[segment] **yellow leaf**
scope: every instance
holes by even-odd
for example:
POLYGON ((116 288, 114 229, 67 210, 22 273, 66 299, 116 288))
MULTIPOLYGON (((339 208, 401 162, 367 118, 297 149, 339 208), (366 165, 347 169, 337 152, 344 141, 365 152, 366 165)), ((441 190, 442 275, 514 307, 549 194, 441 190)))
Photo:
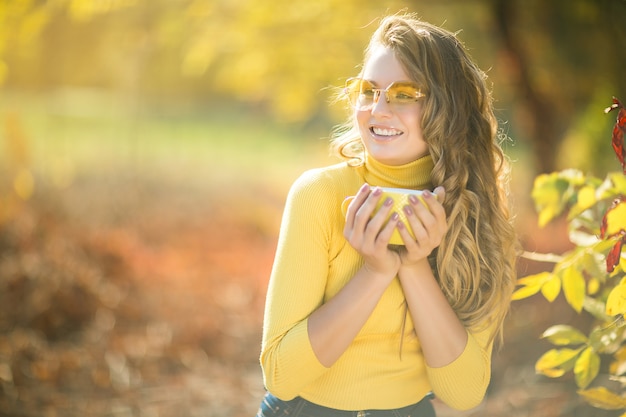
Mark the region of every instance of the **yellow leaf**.
POLYGON ((560 214, 562 210, 562 208, 554 206, 548 206, 542 209, 541 209, 538 215, 538 223, 540 227, 543 227, 549 223, 549 222, 560 214))
POLYGON ((591 186, 584 186, 579 190, 578 195, 577 205, 583 210, 593 206, 596 202, 595 189, 591 186))
POLYGON ((559 294, 561 289, 561 280, 559 276, 550 273, 551 277, 541 286, 541 291, 543 295, 549 302, 553 302, 559 294))
POLYGON ((576 381, 578 388, 585 388, 597 377, 600 367, 600 357, 591 347, 587 347, 580 355, 577 359, 575 364, 574 371, 576 381))
POLYGON ((579 271, 574 267, 568 267, 563 271, 562 282, 564 294, 567 301, 576 312, 580 313, 583 307, 586 287, 584 278, 580 271, 579 271))
POLYGON ((571 209, 569 217, 570 219, 586 210, 595 205, 597 201, 596 196, 596 192, 594 187, 587 185, 579 189, 577 196, 577 201, 575 205, 571 209))
POLYGON ((540 287, 546 281, 551 278, 552 274, 551 272, 542 272, 535 274, 526 276, 518 279, 517 282, 518 285, 531 286, 539 285, 540 287))
POLYGON ((626 284, 623 283, 613 288, 609 294, 606 304, 606 314, 612 316, 626 313, 626 284))
POLYGON ((545 330, 541 337, 547 339, 552 343, 556 345, 567 345, 576 344, 587 343, 588 339, 584 334, 575 328, 571 326, 567 325, 555 325, 545 330))
POLYGON ((531 275, 518 279, 517 284, 523 286, 515 291, 512 296, 512 300, 518 300, 526 298, 531 296, 539 292, 546 281, 552 277, 552 274, 549 272, 542 272, 542 273, 531 275))
POLYGON ((578 356, 582 349, 583 348, 575 349, 564 348, 566 349, 552 349, 543 354, 535 364, 535 368, 536 372, 550 377, 557 377, 563 375, 565 371, 571 369, 574 365, 576 357, 578 356))
POLYGON ((588 282, 587 289, 587 293, 590 295, 594 295, 597 293, 600 288, 600 282, 597 278, 593 277, 588 282))
POLYGON ((607 410, 617 410, 626 408, 626 399, 623 397, 611 391, 604 387, 598 387, 587 390, 579 390, 578 393, 582 398, 594 407, 607 410))
POLYGON ((560 368, 543 368, 545 369, 537 370, 536 368, 536 372, 550 378, 558 378, 564 375, 566 371, 564 369, 560 368))
POLYGON ((524 299, 530 297, 534 295, 538 292, 540 291, 541 287, 539 286, 532 287, 528 286, 529 287, 523 287, 516 290, 512 295, 511 300, 519 300, 524 299))
POLYGON ((616 234, 623 230, 626 231, 626 201, 623 201, 606 213, 606 217, 607 223, 606 236, 611 236, 616 234))

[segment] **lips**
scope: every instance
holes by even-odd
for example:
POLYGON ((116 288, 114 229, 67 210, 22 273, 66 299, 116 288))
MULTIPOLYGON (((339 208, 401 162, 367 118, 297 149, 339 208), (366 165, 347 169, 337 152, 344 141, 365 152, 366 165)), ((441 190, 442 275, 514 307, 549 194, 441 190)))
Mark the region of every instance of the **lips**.
POLYGON ((370 126, 370 130, 375 136, 384 137, 395 137, 403 134, 404 132, 400 130, 393 128, 372 126, 371 128, 370 126))

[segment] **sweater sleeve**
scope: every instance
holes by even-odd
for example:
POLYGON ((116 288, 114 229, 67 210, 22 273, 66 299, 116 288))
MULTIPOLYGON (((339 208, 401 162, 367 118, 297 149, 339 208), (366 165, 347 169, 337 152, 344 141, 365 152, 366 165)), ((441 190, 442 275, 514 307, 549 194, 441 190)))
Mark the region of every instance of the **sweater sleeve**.
POLYGON ((261 354, 260 359, 265 387, 274 395, 284 400, 293 399, 308 385, 327 371, 314 354, 308 335, 308 316, 323 303, 328 270, 328 248, 332 232, 331 223, 336 215, 336 199, 331 184, 323 179, 318 171, 309 171, 301 176, 293 185, 288 195, 283 216, 274 263, 270 279, 266 301, 261 354))
POLYGON ((426 367, 429 380, 435 395, 449 406, 456 409, 465 410, 478 406, 483 400, 491 378, 491 356, 493 344, 489 337, 493 328, 487 328, 477 332, 468 331, 468 341, 462 354, 450 364, 438 368, 426 367))

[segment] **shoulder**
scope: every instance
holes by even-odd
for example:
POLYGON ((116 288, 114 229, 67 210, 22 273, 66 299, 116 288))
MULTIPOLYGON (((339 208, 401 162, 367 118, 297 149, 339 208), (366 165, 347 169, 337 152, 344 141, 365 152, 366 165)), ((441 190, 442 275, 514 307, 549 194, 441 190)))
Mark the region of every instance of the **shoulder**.
POLYGON ((298 177, 292 186, 291 193, 300 192, 329 194, 342 193, 349 190, 356 184, 359 186, 360 177, 356 168, 350 166, 345 162, 324 167, 311 169, 304 172, 298 177))
POLYGON ((345 198, 355 194, 363 182, 362 176, 359 174, 359 170, 345 163, 340 163, 334 165, 307 170, 300 175, 292 185, 287 198, 287 207, 297 207, 303 210, 310 211, 314 206, 319 215, 327 215, 328 213, 324 206, 329 210, 333 210, 337 207, 339 207, 345 198))

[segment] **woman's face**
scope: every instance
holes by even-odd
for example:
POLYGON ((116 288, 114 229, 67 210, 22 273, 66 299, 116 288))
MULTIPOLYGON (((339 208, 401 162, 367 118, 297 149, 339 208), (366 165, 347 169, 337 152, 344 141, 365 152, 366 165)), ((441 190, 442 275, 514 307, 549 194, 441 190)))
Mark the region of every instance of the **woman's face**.
MULTIPOLYGON (((416 160, 428 154, 428 147, 423 137, 421 125, 422 109, 422 100, 403 106, 395 106, 391 103, 387 103, 384 92, 381 92, 378 100, 370 110, 355 110, 355 116, 364 146, 369 155, 383 164, 396 166, 405 164, 416 160)), ((371 55, 365 63, 362 78, 371 82, 378 88, 385 89, 394 82, 403 81, 411 81, 391 49, 380 46, 373 50, 371 55)))

